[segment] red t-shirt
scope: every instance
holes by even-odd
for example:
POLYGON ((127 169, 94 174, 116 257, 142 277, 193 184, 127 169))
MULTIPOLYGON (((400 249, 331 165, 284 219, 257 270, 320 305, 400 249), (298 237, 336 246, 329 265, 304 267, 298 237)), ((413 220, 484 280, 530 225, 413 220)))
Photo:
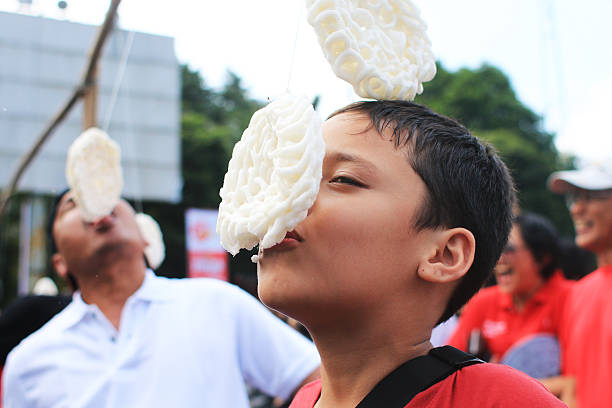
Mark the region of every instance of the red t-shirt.
POLYGON ((612 264, 599 268, 576 283, 568 297, 562 327, 560 340, 562 349, 562 373, 576 377, 576 393, 579 408, 612 407, 612 264))
POLYGON ((519 341, 535 334, 548 334, 557 335, 561 323, 563 307, 569 292, 575 282, 566 280, 560 272, 556 272, 526 304, 520 312, 516 309, 509 294, 503 292, 496 286, 483 289, 476 294, 467 304, 461 316, 457 327, 447 343, 463 351, 467 351, 470 333, 475 329, 479 329, 485 341, 488 350, 491 354, 492 361, 501 361, 505 353, 519 341))
MULTIPOLYGON (((546 390, 540 383, 524 374, 507 366, 484 363, 465 367, 427 389, 417 394, 404 408, 451 408, 471 407, 484 408, 493 407, 497 408, 536 407, 540 408, 557 407, 566 407, 563 403, 546 390)), ((321 381, 318 380, 302 387, 291 403, 290 408, 313 408, 321 393, 321 381)))

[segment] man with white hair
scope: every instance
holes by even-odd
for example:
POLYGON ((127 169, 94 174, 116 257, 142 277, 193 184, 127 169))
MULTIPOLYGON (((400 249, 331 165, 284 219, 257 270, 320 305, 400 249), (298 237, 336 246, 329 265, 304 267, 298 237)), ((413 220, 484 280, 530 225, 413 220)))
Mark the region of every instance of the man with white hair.
POLYGON ((577 283, 568 298, 564 314, 564 326, 561 332, 561 341, 563 353, 563 374, 575 377, 577 401, 579 408, 612 407, 612 347, 612 168, 603 166, 591 166, 580 170, 556 172, 551 175, 548 182, 550 188, 553 192, 565 195, 575 228, 577 246, 595 253, 599 267, 577 283))

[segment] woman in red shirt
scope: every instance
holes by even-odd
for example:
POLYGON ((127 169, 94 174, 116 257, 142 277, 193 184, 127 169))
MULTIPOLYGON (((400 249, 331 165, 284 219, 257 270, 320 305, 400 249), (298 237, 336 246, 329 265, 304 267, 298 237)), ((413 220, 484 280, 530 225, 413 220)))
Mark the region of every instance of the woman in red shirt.
POLYGON ((460 318, 458 326, 449 340, 449 344, 465 351, 475 352, 474 346, 479 342, 486 350, 490 361, 508 364, 537 378, 549 377, 559 374, 559 348, 556 337, 564 301, 572 283, 564 278, 557 268, 558 248, 558 236, 552 224, 542 216, 526 213, 516 217, 507 245, 495 269, 497 285, 483 289, 468 302, 460 318))

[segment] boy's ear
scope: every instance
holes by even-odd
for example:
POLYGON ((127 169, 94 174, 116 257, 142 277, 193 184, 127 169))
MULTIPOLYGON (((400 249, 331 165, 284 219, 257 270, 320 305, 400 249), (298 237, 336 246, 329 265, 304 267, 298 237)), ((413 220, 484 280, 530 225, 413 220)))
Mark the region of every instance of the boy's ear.
POLYGON ((64 258, 61 254, 57 253, 54 253, 51 259, 54 268, 57 273, 62 279, 67 280, 68 278, 68 267, 64 258))
POLYGON ((474 259, 475 249, 475 239, 472 233, 468 230, 464 228, 453 228, 453 229, 434 231, 433 245, 429 254, 422 261, 419 266, 417 273, 421 279, 431 282, 444 283, 456 281, 462 278, 472 265, 474 259))

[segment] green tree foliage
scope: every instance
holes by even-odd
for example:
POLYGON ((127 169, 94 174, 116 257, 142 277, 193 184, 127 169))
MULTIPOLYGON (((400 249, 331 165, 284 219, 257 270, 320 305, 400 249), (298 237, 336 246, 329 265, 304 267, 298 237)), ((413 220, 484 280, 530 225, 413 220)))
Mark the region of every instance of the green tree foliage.
POLYGON ((566 236, 571 233, 571 221, 562 199, 546 190, 546 179, 554 171, 566 168, 572 164, 572 160, 560 156, 554 145, 554 136, 543 129, 541 118, 524 105, 518 100, 507 76, 497 68, 486 64, 476 69, 463 68, 455 72, 448 71, 439 63, 438 72, 434 80, 426 84, 423 94, 418 97, 416 102, 427 105, 436 111, 457 119, 468 127, 476 135, 492 144, 498 150, 512 172, 518 191, 519 203, 522 210, 533 211, 549 217, 566 236))
POLYGON ((186 275, 184 211, 188 208, 215 208, 220 204, 219 190, 222 185, 234 144, 241 138, 242 133, 248 126, 251 116, 263 104, 248 97, 239 77, 230 72, 226 84, 219 90, 214 90, 208 87, 199 73, 185 65, 181 67, 182 81, 182 110, 181 123, 182 169, 183 182, 182 201, 176 204, 145 202, 145 211, 157 219, 163 229, 167 256, 158 273, 167 276, 179 277, 186 275))

